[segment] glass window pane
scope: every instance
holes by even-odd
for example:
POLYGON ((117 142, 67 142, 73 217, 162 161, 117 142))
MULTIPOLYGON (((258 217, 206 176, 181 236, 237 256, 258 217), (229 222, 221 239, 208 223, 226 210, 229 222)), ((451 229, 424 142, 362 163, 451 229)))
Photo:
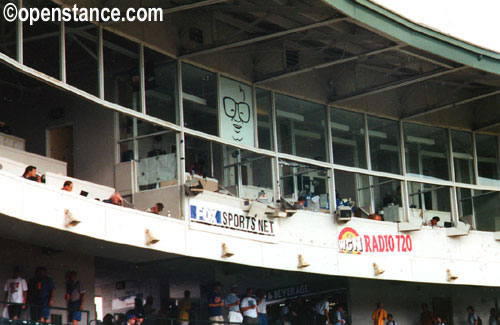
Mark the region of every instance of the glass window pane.
MULTIPOLYGON (((9 22, 3 18, 0 22, 0 52, 5 54, 14 59, 16 59, 17 37, 17 21, 9 22)), ((4 8, 6 4, 12 3, 17 6, 17 1, 11 0, 0 0, 0 8, 4 8)))
POLYGON ((355 217, 363 217, 368 218, 369 214, 374 213, 372 210, 369 175, 341 171, 336 169, 334 174, 335 180, 337 206, 348 204, 353 206, 353 213, 355 217))
POLYGON ((448 139, 446 130, 442 128, 425 126, 417 124, 405 123, 403 127, 404 131, 406 155, 406 162, 408 174, 412 174, 418 176, 424 176, 437 178, 447 180, 449 179, 448 144, 448 139))
POLYGON ((486 231, 500 231, 500 192, 494 192, 480 191, 474 190, 474 195, 473 200, 475 216, 476 228, 477 230, 486 231))
POLYGON ((457 188, 457 193, 459 212, 459 219, 464 222, 468 224, 473 224, 473 209, 472 194, 472 190, 463 188, 457 188))
POLYGON ((133 128, 134 130, 134 119, 128 116, 123 114, 119 114, 119 132, 120 140, 125 139, 129 139, 133 137, 134 135, 133 128))
MULTIPOLYGON (((375 211, 380 215, 385 215, 384 208, 392 206, 397 206, 402 208, 401 184, 402 183, 398 180, 380 177, 370 176, 373 190, 374 196, 375 211)), ((401 216, 403 213, 402 209, 401 210, 401 216)), ((388 221, 393 221, 391 220, 385 220, 388 221)))
POLYGON ((177 123, 177 91, 178 87, 177 82, 177 62, 171 58, 165 55, 145 47, 144 49, 145 73, 146 114, 153 116, 172 123, 177 123))
POLYGON ((274 201, 272 166, 272 159, 269 157, 260 155, 246 151, 242 151, 241 167, 242 171, 242 192, 240 197, 248 199, 258 199, 263 191, 270 203, 274 201))
POLYGON ((159 188, 177 184, 176 133, 173 131, 168 131, 159 135, 138 139, 138 150, 139 158, 137 175, 138 174, 137 180, 140 190, 159 188))
POLYGON ((473 141, 472 134, 467 132, 458 131, 452 130, 451 135, 452 139, 453 157, 455 174, 455 178, 456 182, 467 183, 471 184, 474 183, 474 164, 473 145, 473 141))
POLYGON ((125 141, 127 142, 122 142, 119 144, 120 150, 120 162, 125 162, 130 161, 134 159, 134 150, 133 141, 125 141))
POLYGON ((371 166, 373 170, 397 174, 401 174, 400 136, 399 125, 397 121, 370 116, 367 117, 370 150, 371 166))
POLYGON ((105 100, 139 111, 141 103, 140 98, 140 84, 139 61, 139 45, 136 43, 108 31, 103 30, 104 74, 104 78, 105 100))
POLYGON ((306 200, 305 208, 311 210, 317 211, 322 210, 329 210, 328 181, 327 170, 323 168, 305 164, 290 161, 280 160, 280 174, 281 196, 293 202, 297 201, 300 196, 304 196, 306 200))
POLYGON ((450 191, 449 187, 437 185, 412 182, 408 182, 408 190, 410 209, 410 214, 413 216, 420 216, 423 209, 423 222, 429 224, 431 219, 436 216, 440 218, 439 225, 444 227, 444 222, 451 222, 451 212, 450 191))
POLYGON ((90 23, 68 22, 65 25, 66 36, 65 34, 66 54, 66 77, 67 83, 98 97, 98 80, 99 76, 98 71, 98 27, 90 23))
POLYGON ((479 183, 483 185, 489 185, 496 186, 500 185, 499 179, 499 167, 498 150, 497 137, 492 135, 476 134, 475 136, 476 140, 477 160, 478 167, 479 183))
POLYGON ((325 106, 279 94, 276 94, 276 111, 277 119, 279 151, 285 153, 322 161, 326 161, 326 121, 325 106))
POLYGON ((333 147, 334 163, 349 166, 363 168, 367 168, 365 139, 364 124, 364 115, 359 113, 351 112, 335 108, 331 108, 330 112, 331 128, 333 147))
POLYGON ((214 135, 218 135, 217 98, 217 87, 216 74, 187 64, 182 63, 182 80, 184 123, 186 127, 214 135))
POLYGON ((258 89, 257 87, 256 92, 257 118, 258 122, 258 139, 259 147, 265 149, 272 150, 274 149, 273 145, 272 120, 272 103, 271 92, 266 90, 258 89))
MULTIPOLYGON (((60 28, 58 22, 44 22, 41 19, 31 25, 27 22, 23 23, 23 63, 28 66, 57 79, 60 79, 60 28)), ((27 8, 36 8, 40 10, 43 8, 53 8, 58 6, 51 1, 45 0, 27 0, 23 2, 23 6, 27 8)))

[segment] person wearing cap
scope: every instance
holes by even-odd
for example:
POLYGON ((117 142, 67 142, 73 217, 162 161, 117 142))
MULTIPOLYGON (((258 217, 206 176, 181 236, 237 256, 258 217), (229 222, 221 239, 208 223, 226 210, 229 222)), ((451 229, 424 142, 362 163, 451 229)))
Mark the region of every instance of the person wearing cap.
POLYGON ((229 311, 228 316, 228 321, 231 323, 242 323, 243 319, 243 317, 240 311, 240 300, 237 294, 238 294, 238 286, 234 284, 231 288, 231 293, 226 297, 225 302, 225 309, 226 307, 229 311))
POLYGON ((127 310, 126 317, 127 321, 127 325, 135 325, 136 323, 137 317, 136 319, 135 311, 133 310, 129 310, 128 312, 127 310))
POLYGON ((15 320, 19 319, 22 309, 25 309, 28 288, 27 283, 25 279, 21 277, 21 270, 17 265, 13 270, 13 275, 12 279, 7 280, 4 287, 5 294, 4 301, 12 303, 16 303, 16 305, 9 305, 8 307, 9 317, 15 320))
POLYGON ((244 317, 244 324, 258 324, 257 311, 257 302, 253 295, 253 289, 248 287, 246 297, 242 299, 240 307, 244 317))
POLYGON ((144 314, 141 313, 137 313, 136 318, 136 325, 142 325, 144 321, 144 314))
POLYGON ((212 324, 221 324, 224 320, 222 313, 222 306, 224 306, 224 301, 221 296, 220 293, 222 286, 219 282, 215 282, 214 288, 212 292, 208 297, 209 319, 212 324))

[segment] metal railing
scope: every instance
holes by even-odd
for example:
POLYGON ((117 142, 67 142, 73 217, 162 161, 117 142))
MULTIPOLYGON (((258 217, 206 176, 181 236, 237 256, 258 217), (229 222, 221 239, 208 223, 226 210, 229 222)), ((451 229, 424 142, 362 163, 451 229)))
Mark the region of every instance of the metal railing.
MULTIPOLYGON (((241 321, 240 323, 231 322, 227 321, 214 321, 203 319, 192 319, 186 320, 178 318, 174 318, 166 317, 152 315, 150 316, 146 316, 144 320, 143 325, 178 325, 184 322, 188 322, 189 325, 206 325, 210 324, 221 325, 233 325, 237 324, 241 325, 241 321)), ((127 324, 127 316, 124 314, 118 314, 114 313, 114 324, 119 325, 123 325, 127 324)))
MULTIPOLYGON (((51 307, 37 305, 33 304, 28 304, 16 303, 0 301, 1 312, 0 313, 0 325, 15 324, 25 324, 29 325, 44 324, 59 325, 68 324, 67 318, 69 311, 75 311, 66 307, 49 306, 51 307), (9 318, 4 318, 3 315, 4 308, 8 308, 9 305, 13 305, 26 306, 21 311, 19 319, 15 320, 9 315, 9 318), (44 308, 50 308, 50 322, 46 322, 42 323, 37 319, 31 319, 33 309, 37 309, 40 310, 44 308)), ((82 314, 82 321, 80 321, 80 324, 85 324, 90 325, 90 312, 87 310, 79 310, 82 314)))

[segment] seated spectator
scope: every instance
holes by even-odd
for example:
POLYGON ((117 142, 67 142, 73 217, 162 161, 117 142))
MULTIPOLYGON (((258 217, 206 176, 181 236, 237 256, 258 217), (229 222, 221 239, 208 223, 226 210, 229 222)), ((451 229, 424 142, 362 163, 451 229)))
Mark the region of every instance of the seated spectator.
POLYGON ((306 202, 306 198, 303 196, 299 196, 298 201, 294 204, 294 208, 298 210, 303 210, 304 208, 304 206, 306 202))
POLYGON ((38 174, 37 176, 37 170, 35 166, 29 165, 31 166, 26 167, 26 168, 23 175, 22 176, 23 178, 41 183, 41 178, 38 174))
POLYGON ((114 192, 109 199, 103 200, 103 202, 108 203, 112 203, 110 204, 121 206, 123 207, 124 205, 124 201, 120 194, 118 192, 114 192))
POLYGON ((369 215, 369 219, 380 221, 384 221, 383 220, 382 216, 378 215, 380 214, 374 213, 369 215))
POLYGON ((439 227, 438 224, 438 223, 440 220, 440 218, 436 216, 432 218, 429 224, 430 226, 434 228, 435 227, 439 227))
POLYGON ((62 188, 60 189, 62 190, 70 192, 73 190, 73 183, 70 181, 65 181, 62 188))
POLYGON ((162 203, 158 202, 152 207, 145 210, 147 212, 153 213, 154 214, 158 214, 164 209, 164 205, 162 203))

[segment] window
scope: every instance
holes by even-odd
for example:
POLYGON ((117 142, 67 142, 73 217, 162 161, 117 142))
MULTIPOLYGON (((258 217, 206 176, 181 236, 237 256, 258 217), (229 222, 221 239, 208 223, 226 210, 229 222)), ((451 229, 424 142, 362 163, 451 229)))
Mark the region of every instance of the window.
POLYGON ((145 80, 146 114, 156 117, 169 122, 178 123, 177 110, 177 91, 178 87, 177 80, 177 62, 171 58, 146 47, 144 49, 144 57, 145 67, 144 65, 145 80))
POLYGON ((276 113, 278 133, 278 147, 279 151, 285 153, 322 161, 326 161, 326 121, 325 106, 279 94, 276 94, 276 113))
POLYGON ((440 179, 449 180, 448 138, 446 130, 438 127, 432 127, 416 124, 404 123, 404 130, 407 172, 414 175, 438 178, 440 179))
POLYGON ((217 85, 216 74, 193 66, 188 64, 182 63, 182 91, 184 119, 184 123, 186 127, 214 135, 218 135, 217 90, 217 85))
POLYGON ((368 116, 367 119, 370 148, 370 154, 372 170, 397 174, 401 174, 400 136, 399 122, 395 121, 371 116, 368 116))
POLYGON ((206 177, 214 179, 221 188, 220 192, 247 199, 256 199, 264 192, 269 200, 274 200, 273 187, 272 158, 230 146, 220 144, 195 137, 187 136, 185 141, 186 163, 186 172, 192 175, 191 177, 206 177))
POLYGON ((461 188, 457 188, 457 193, 459 205, 460 220, 468 224, 472 225, 474 229, 485 231, 500 231, 500 192, 475 190, 461 188))
POLYGON ((412 216, 420 216, 422 210, 423 212, 423 222, 428 223, 431 219, 436 216, 440 218, 440 226, 445 222, 451 222, 451 212, 450 191, 449 187, 431 184, 427 184, 414 182, 408 182, 408 192, 409 196, 410 212, 412 216))
POLYGON ((177 162, 176 133, 173 131, 165 131, 161 134, 138 138, 138 153, 137 180, 140 190, 153 189, 177 184, 177 162))
POLYGON ((350 202, 354 205, 354 216, 359 217, 367 217, 374 212, 372 208, 372 202, 370 190, 370 183, 369 176, 364 174, 354 173, 337 170, 336 169, 334 175, 335 179, 335 183, 337 206, 340 202, 339 200, 350 202))
POLYGON ((280 176, 281 196, 292 201, 296 201, 301 196, 305 196, 307 201, 306 205, 313 204, 309 201, 317 202, 317 206, 311 205, 310 209, 317 210, 319 209, 326 210, 330 209, 328 193, 328 179, 327 170, 324 168, 295 162, 284 160, 280 160, 280 176))
POLYGON ((68 22, 65 25, 66 63, 66 79, 67 83, 87 92, 98 97, 98 80, 99 76, 98 69, 99 62, 98 53, 98 27, 90 23, 68 22))
POLYGON ((274 149, 273 142, 272 101, 271 93, 272 92, 256 88, 256 93, 257 116, 258 130, 258 139, 259 147, 265 149, 272 150, 274 149))
POLYGON ((497 136, 488 135, 480 134, 475 134, 476 141, 477 161, 479 181, 479 184, 496 186, 500 185, 499 170, 498 147, 497 136))
MULTIPOLYGON (((0 23, 0 52, 5 54, 12 58, 16 59, 17 39, 17 21, 9 22, 3 18, 0 23)), ((10 0, 0 0, 0 7, 3 8, 9 3, 13 3, 17 5, 18 1, 10 0)))
POLYGON ((330 112, 331 128, 334 158, 334 163, 354 167, 367 168, 366 149, 365 143, 364 120, 364 114, 356 113, 334 108, 331 108, 330 112))
MULTIPOLYGON (((45 22, 40 19, 31 25, 27 22, 23 24, 23 63, 28 66, 57 79, 60 79, 60 26, 58 22, 45 22)), ((27 8, 36 8, 40 10, 43 8, 53 8, 58 6, 51 1, 45 0, 26 0, 22 5, 27 8)))
POLYGON ((455 174, 455 178, 456 182, 465 183, 471 184, 474 183, 474 165, 473 142, 472 134, 465 132, 452 130, 451 133, 453 153, 453 157, 455 174))
POLYGON ((108 31, 103 30, 104 74, 104 84, 105 100, 139 111, 141 110, 140 89, 139 51, 139 45, 136 43, 108 31))

